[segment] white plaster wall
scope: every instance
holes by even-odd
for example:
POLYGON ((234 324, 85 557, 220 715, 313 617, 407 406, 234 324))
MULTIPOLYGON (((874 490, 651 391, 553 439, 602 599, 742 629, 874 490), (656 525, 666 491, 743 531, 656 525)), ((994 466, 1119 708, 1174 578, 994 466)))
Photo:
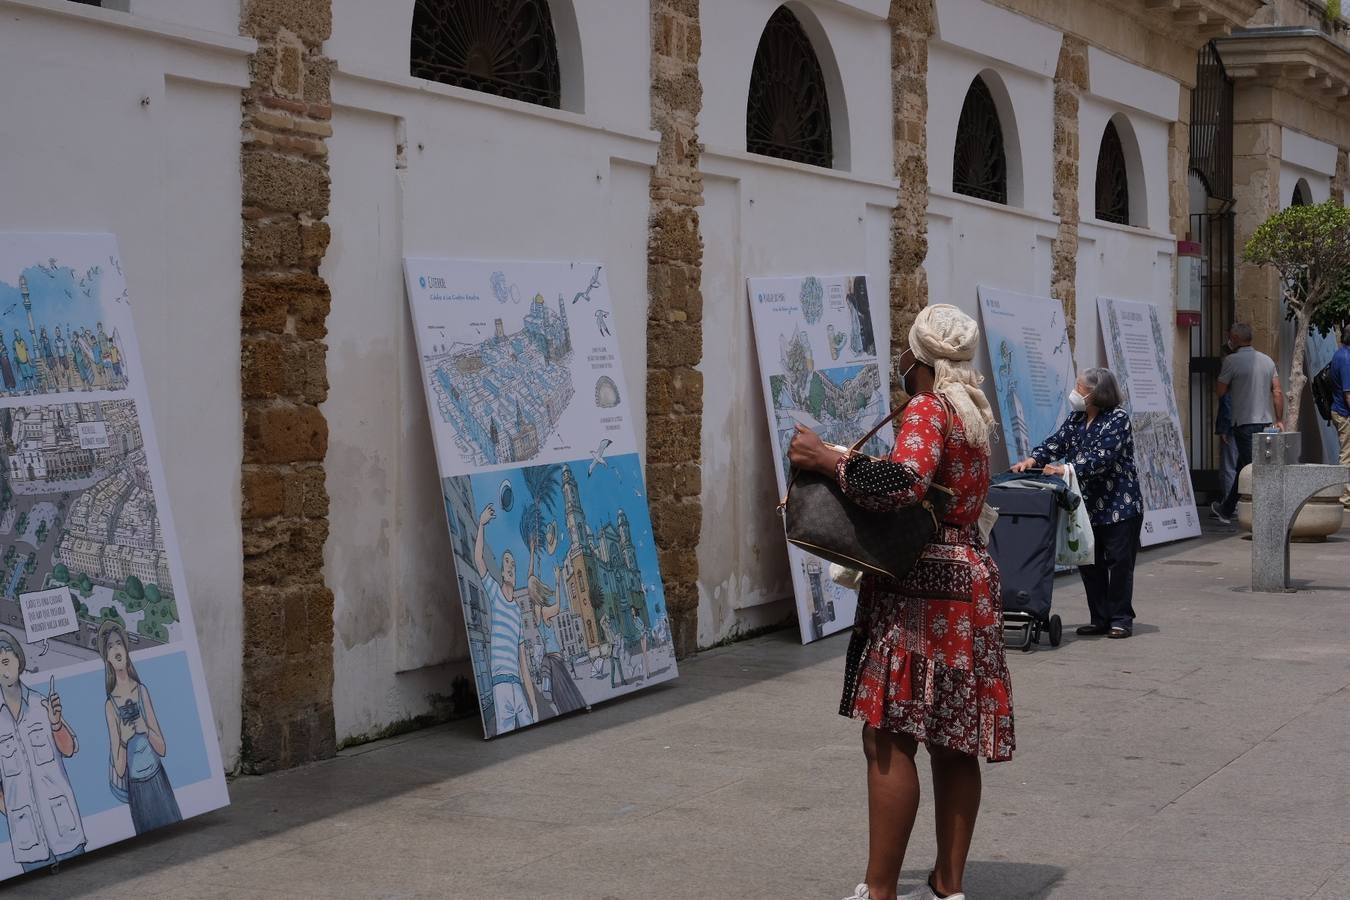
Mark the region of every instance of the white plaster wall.
MULTIPOLYGON (((1075 362, 1080 369, 1109 364, 1103 345, 1097 309, 1097 297, 1102 296, 1153 303, 1159 307, 1164 336, 1169 343, 1169 352, 1175 352, 1177 330, 1165 323, 1175 321, 1174 269, 1176 243, 1172 236, 1099 222, 1080 225, 1080 243, 1076 284, 1077 289, 1075 362)), ((1189 354, 1189 347, 1183 347, 1181 352, 1189 354)))
MULTIPOLYGON (((1047 217, 1052 211, 1053 109, 1054 55, 1047 75, 1042 66, 1034 71, 975 53, 963 47, 935 40, 929 47, 928 169, 930 189, 940 194, 952 191, 954 150, 959 119, 965 97, 975 77, 985 72, 996 101, 1002 102, 1006 91, 1007 108, 1000 110, 1000 121, 1008 155, 1010 204, 1047 217)), ((1049 41, 1040 25, 1034 27, 1032 40, 1017 54, 1020 30, 1011 30, 1004 41, 1009 56, 1029 56, 1041 60, 1049 41)))
POLYGON ((770 442, 745 282, 746 277, 866 273, 880 347, 886 345, 888 326, 889 227, 898 188, 893 181, 888 30, 883 3, 792 3, 811 39, 829 80, 836 62, 843 103, 831 96, 832 127, 840 129, 839 108, 848 110, 848 158, 829 171, 745 153, 745 121, 750 71, 763 27, 779 4, 770 0, 739 0, 702 6, 704 107, 699 134, 708 149, 703 158, 705 205, 700 212, 704 243, 704 320, 703 517, 699 556, 699 643, 702 647, 761 625, 790 620, 794 613, 770 442))
POLYGON ((416 361, 401 267, 404 255, 529 259, 594 259, 606 265, 626 379, 640 446, 645 446, 646 245, 650 174, 657 138, 649 131, 648 58, 611 49, 649 45, 649 16, 636 5, 613 10, 578 0, 581 45, 597 48, 585 58, 587 115, 548 110, 407 77, 407 19, 396 30, 371 20, 367 3, 336 2, 332 51, 340 63, 334 86, 332 243, 322 270, 334 293, 329 325, 328 476, 331 534, 325 553, 326 577, 335 594, 335 711, 339 741, 350 740, 429 711, 468 669, 466 642, 421 380, 416 361), (400 144, 405 147, 406 169, 397 169, 400 144), (348 71, 351 58, 370 68, 348 71))
POLYGON ((1080 98, 1079 120, 1080 142, 1080 222, 1096 221, 1096 174, 1102 138, 1108 122, 1115 117, 1126 156, 1132 227, 1165 232, 1169 231, 1168 130, 1171 123, 1142 113, 1128 110, 1093 96, 1080 98))
MULTIPOLYGON (((625 130, 642 130, 650 125, 650 12, 646 3, 617 3, 612 0, 549 0, 559 43, 560 62, 564 75, 579 70, 582 74, 580 87, 574 76, 563 85, 563 109, 584 113, 591 124, 625 130)), ((414 0, 333 0, 333 33, 324 48, 344 72, 390 81, 410 82, 409 46, 414 0)))
MULTIPOLYGON (((835 144, 835 168, 866 178, 886 180, 892 177, 890 37, 884 14, 878 16, 858 7, 810 0, 793 0, 787 4, 802 23, 815 50, 827 82, 835 144)), ((780 0, 726 0, 718 3, 705 3, 701 10, 703 49, 699 70, 704 86, 704 105, 699 124, 701 141, 714 153, 743 153, 746 149, 746 117, 750 74, 764 25, 781 4, 780 0)))
POLYGON ((241 0, 120 0, 132 14, 168 23, 233 35, 239 34, 241 15, 241 0))
POLYGON ((213 37, 235 38, 240 34, 241 0, 103 0, 100 7, 73 4, 68 0, 4 0, 0 7, 53 12, 72 18, 103 24, 113 29, 146 30, 164 37, 173 37, 192 42, 199 39, 211 41, 213 37))
POLYGON ((201 42, 189 44, 140 20, 131 28, 106 25, 111 12, 53 3, 44 8, 0 3, 0 81, 6 85, 0 128, 0 229, 30 231, 108 231, 117 234, 134 310, 155 426, 224 763, 232 769, 239 753, 242 637, 240 508, 241 416, 239 397, 240 260, 239 91, 246 82, 245 54, 251 44, 233 36, 213 47, 201 42))
MULTIPOLYGON (((951 303, 980 321, 977 288, 982 284, 1010 291, 1048 297, 1051 280, 1051 247, 1059 228, 1057 219, 962 196, 934 191, 929 196, 929 251, 924 265, 928 276, 930 303, 951 303)), ((992 377, 987 350, 982 349, 976 358, 977 366, 987 379, 992 377)), ((1005 464, 1006 450, 1001 442, 993 447, 995 467, 1005 464)), ((992 396, 993 380, 986 380, 986 389, 992 396)))
MULTIPOLYGON (((1102 296, 1151 302, 1159 306, 1164 322, 1175 322, 1175 236, 1170 235, 1168 161, 1169 126, 1178 113, 1179 86, 1171 80, 1092 49, 1089 78, 1093 93, 1080 97, 1080 217, 1076 312, 1075 361, 1079 369, 1107 364, 1098 317, 1097 297, 1102 296), (1121 226, 1096 219, 1096 173, 1102 137, 1110 120, 1115 120, 1125 153, 1130 204, 1130 226, 1121 226)), ((1175 352, 1177 329, 1163 325, 1170 352, 1175 352)), ((1181 352, 1189 354, 1188 344, 1181 352)))
POLYGON ((1338 151, 1335 145, 1311 137, 1289 128, 1281 128, 1281 156, 1283 161, 1289 165, 1329 177, 1334 175, 1338 151))

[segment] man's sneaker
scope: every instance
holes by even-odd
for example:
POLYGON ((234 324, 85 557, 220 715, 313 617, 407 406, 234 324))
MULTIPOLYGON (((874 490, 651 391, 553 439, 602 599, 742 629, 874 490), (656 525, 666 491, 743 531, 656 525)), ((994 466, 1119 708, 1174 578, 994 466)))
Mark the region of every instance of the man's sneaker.
POLYGON ((854 894, 853 894, 843 900, 870 900, 870 892, 867 884, 862 883, 856 886, 854 894))
POLYGON ((925 883, 922 887, 915 891, 900 895, 899 900, 966 900, 966 893, 960 893, 949 895, 945 898, 941 898, 932 888, 930 884, 925 883))
POLYGON ((1222 513, 1218 500, 1210 503, 1211 517, 1217 519, 1224 525, 1231 524, 1231 519, 1222 513))

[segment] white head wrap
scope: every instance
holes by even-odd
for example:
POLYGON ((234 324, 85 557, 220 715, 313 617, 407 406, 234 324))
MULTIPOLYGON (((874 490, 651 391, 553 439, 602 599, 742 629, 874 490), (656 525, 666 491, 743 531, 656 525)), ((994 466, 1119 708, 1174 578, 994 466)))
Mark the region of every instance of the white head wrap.
POLYGON ((979 329, 975 320, 949 303, 926 306, 918 314, 909 333, 909 347, 918 361, 933 368, 935 372, 934 390, 950 401, 961 421, 966 435, 971 444, 983 449, 988 449, 994 423, 992 409, 980 386, 984 379, 971 364, 979 345, 979 329))

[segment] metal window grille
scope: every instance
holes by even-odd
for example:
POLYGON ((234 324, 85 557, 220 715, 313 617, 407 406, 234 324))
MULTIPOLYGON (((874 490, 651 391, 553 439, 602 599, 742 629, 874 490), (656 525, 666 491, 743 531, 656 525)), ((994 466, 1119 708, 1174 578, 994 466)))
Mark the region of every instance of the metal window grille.
POLYGON ((556 38, 547 0, 416 0, 411 33, 410 70, 413 76, 548 107, 560 108, 561 81, 556 38))
POLYGON ((780 7, 771 17, 761 37, 752 68, 746 120, 747 150, 752 153, 829 168, 834 163, 830 112, 824 74, 810 41, 795 15, 785 7, 780 7))
POLYGON ((1200 52, 1197 70, 1197 84, 1192 93, 1190 140, 1191 167, 1204 181, 1210 196, 1222 200, 1232 200, 1233 126, 1233 85, 1214 44, 1210 42, 1200 52))
POLYGON ((1008 203, 1007 165, 1002 128, 992 94, 982 78, 976 77, 965 98, 959 120, 954 155, 953 190, 958 193, 1004 204, 1008 203))
POLYGON ((1096 216, 1099 220, 1129 226, 1129 206, 1128 177, 1123 147, 1118 131, 1113 122, 1108 122, 1102 140, 1097 162, 1095 194, 1096 216))

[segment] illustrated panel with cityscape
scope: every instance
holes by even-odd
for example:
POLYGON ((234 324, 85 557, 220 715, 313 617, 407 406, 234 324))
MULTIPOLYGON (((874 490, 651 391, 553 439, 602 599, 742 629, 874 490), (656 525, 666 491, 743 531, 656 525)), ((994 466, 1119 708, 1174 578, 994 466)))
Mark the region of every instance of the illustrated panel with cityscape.
POLYGON ((122 335, 129 322, 129 300, 119 258, 114 252, 91 259, 54 256, 17 265, 0 274, 0 395, 13 397, 78 392, 126 390, 130 379, 126 345, 122 335))
POLYGON ((202 814, 228 803, 219 748, 176 545, 144 383, 138 376, 141 360, 116 240, 108 234, 0 234, 0 491, 0 758, 0 880, 51 866, 96 849, 202 814))
POLYGON ((992 367, 1002 429, 1010 462, 1026 458, 1034 447, 1052 435, 1069 414, 1068 396, 1077 382, 1062 304, 1056 299, 1012 293, 981 285, 978 289, 984 333, 992 367))
POLYGON ((428 400, 443 476, 536 462, 557 462, 589 452, 604 438, 622 451, 636 450, 625 400, 617 342, 610 326, 612 311, 602 266, 578 263, 521 263, 428 259, 406 260, 409 291, 428 400))
POLYGON ((485 733, 490 738, 674 678, 678 672, 638 454, 599 455, 588 458, 443 479, 443 491, 485 733))
POLYGON ((1199 535, 1201 528, 1190 477, 1190 468, 1171 373, 1171 362, 1157 306, 1147 302, 1098 297, 1098 310, 1103 344, 1110 367, 1121 382, 1125 406, 1129 411, 1144 510, 1141 544, 1146 546, 1199 535))
POLYGON ((21 595, 66 586, 71 592, 80 630, 52 638, 52 651, 73 661, 96 658, 94 640, 102 622, 112 620, 125 628, 138 647, 150 647, 180 639, 180 625, 163 533, 134 402, 129 400, 0 408, 0 461, 5 475, 0 492, 0 624, 22 628, 21 595))
MULTIPOLYGON (((770 376, 772 400, 776 418, 776 431, 780 465, 786 480, 790 469, 786 453, 798 424, 803 424, 815 431, 828 443, 850 446, 882 417, 885 406, 882 396, 879 365, 872 363, 865 365, 812 370, 788 369, 787 373, 770 376)), ((884 434, 873 437, 860 451, 873 456, 884 456, 891 450, 885 438, 894 434, 883 429, 884 434)))
MULTIPOLYGON (((786 452, 799 425, 815 431, 826 442, 849 447, 884 417, 888 411, 887 372, 877 352, 877 324, 874 320, 865 275, 748 278, 747 282, 763 392, 776 465, 772 468, 780 496, 786 493, 792 475, 786 452)), ((790 545, 787 554, 793 581, 801 638, 806 643, 852 626, 856 610, 856 591, 830 580, 828 564, 790 545)), ((888 427, 860 449, 866 454, 883 457, 890 451, 895 432, 888 427)))

